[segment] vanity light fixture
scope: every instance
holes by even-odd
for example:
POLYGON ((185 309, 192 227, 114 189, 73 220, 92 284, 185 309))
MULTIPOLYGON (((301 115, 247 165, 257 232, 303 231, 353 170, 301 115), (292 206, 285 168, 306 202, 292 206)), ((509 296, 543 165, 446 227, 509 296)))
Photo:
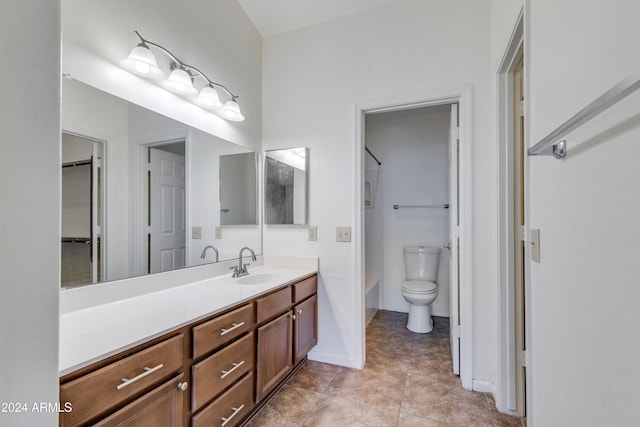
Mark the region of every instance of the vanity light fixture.
POLYGON ((243 121, 244 117, 237 102, 238 97, 229 91, 224 85, 212 81, 206 75, 196 68, 181 61, 167 49, 142 37, 137 31, 133 31, 141 41, 131 52, 127 58, 120 61, 121 66, 128 71, 143 77, 155 79, 164 77, 164 72, 158 67, 156 59, 149 46, 153 46, 162 52, 170 58, 172 70, 168 79, 161 83, 164 88, 174 93, 190 98, 192 102, 202 108, 215 112, 221 117, 230 121, 243 121), (215 87, 221 88, 232 98, 223 104, 215 87), (199 92, 193 84, 196 78, 203 79, 205 83, 199 92))

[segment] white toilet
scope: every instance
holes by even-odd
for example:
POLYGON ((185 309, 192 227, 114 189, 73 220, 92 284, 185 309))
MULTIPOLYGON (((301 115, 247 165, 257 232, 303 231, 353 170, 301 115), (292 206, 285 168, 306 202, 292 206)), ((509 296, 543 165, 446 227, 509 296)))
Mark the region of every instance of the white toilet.
POLYGON ((409 314, 407 328, 411 331, 419 333, 429 333, 433 328, 433 322, 431 318, 431 305, 437 296, 437 286, 436 281, 438 271, 440 248, 436 247, 420 246, 407 246, 403 248, 404 254, 405 272, 406 280, 403 284, 402 289, 402 295, 410 304, 409 314))

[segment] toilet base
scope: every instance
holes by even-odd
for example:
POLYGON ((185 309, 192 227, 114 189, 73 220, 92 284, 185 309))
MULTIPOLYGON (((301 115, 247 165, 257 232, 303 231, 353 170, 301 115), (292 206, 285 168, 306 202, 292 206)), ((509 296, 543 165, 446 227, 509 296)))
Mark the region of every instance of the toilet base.
POLYGON ((433 329, 433 321, 431 317, 431 305, 415 305, 411 304, 409 310, 409 315, 407 325, 407 329, 413 332, 418 333, 430 333, 433 329))

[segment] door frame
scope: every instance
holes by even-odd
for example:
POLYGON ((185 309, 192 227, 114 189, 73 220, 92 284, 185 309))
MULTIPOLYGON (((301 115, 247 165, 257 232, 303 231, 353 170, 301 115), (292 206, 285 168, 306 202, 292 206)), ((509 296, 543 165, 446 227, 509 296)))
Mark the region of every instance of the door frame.
MULTIPOLYGON (((514 243, 515 239, 514 212, 514 197, 513 178, 514 172, 512 138, 514 131, 514 111, 512 107, 515 98, 514 87, 514 74, 519 61, 525 57, 525 87, 527 83, 527 64, 525 52, 524 23, 524 13, 521 9, 497 73, 498 107, 498 172, 496 185, 498 189, 498 209, 497 222, 499 254, 498 258, 499 304, 498 316, 499 338, 498 378, 495 399, 498 410, 507 413, 516 414, 516 393, 515 376, 516 364, 515 291, 511 279, 514 274, 514 243)), ((528 163, 525 158, 523 175, 525 180, 524 196, 525 204, 525 216, 528 217, 528 163)), ((530 396, 531 372, 530 357, 527 356, 526 385, 530 396)), ((525 296, 529 295, 528 257, 525 261, 525 296)), ((526 343, 529 355, 531 350, 531 343, 529 339, 526 343)), ((530 318, 530 303, 526 318, 530 318)), ((528 230, 524 229, 525 241, 528 230)), ((525 112, 527 102, 525 97, 525 112)), ((528 329, 525 333, 529 337, 528 329)), ((531 404, 530 398, 527 405, 531 404)))
POLYGON ((363 204, 364 184, 365 137, 364 126, 366 113, 385 112, 455 103, 459 103, 460 149, 459 176, 460 250, 459 254, 460 272, 459 278, 460 286, 460 309, 459 316, 461 320, 460 365, 460 378, 464 389, 472 390, 473 381, 472 277, 472 100, 472 85, 465 85, 459 87, 392 97, 363 102, 355 104, 354 203, 354 263, 356 307, 354 311, 356 330, 360 332, 362 338, 354 343, 354 363, 356 368, 363 368, 366 357, 366 350, 364 272, 364 208, 363 204))

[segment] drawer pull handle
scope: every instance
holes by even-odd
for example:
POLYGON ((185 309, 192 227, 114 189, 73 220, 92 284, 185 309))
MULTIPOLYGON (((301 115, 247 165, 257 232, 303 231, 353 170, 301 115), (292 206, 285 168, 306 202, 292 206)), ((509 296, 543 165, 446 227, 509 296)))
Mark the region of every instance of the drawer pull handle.
POLYGON ((221 373, 220 379, 223 379, 234 371, 245 363, 244 360, 238 363, 232 363, 233 366, 234 367, 227 371, 222 370, 221 373))
POLYGON ((243 320, 243 322, 237 323, 232 323, 232 327, 231 327, 228 329, 221 329, 220 334, 220 336, 222 336, 246 324, 245 323, 243 320))
POLYGON ((233 412, 230 416, 226 418, 222 417, 221 420, 222 421, 223 421, 221 425, 223 427, 234 417, 244 408, 244 404, 243 404, 238 407, 232 407, 233 412))
POLYGON ((163 364, 160 364, 153 368, 144 367, 144 372, 130 379, 125 378, 121 379, 122 383, 116 387, 116 390, 120 390, 129 385, 163 368, 163 364))

